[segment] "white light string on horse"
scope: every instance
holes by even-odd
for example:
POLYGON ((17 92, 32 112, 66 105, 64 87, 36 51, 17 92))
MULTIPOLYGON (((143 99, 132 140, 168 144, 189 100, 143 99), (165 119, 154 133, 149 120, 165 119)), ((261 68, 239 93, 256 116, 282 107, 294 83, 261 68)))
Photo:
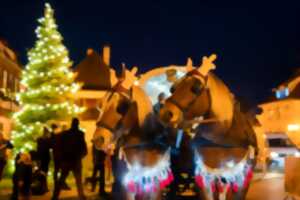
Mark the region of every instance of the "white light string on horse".
POLYGON ((196 161, 195 178, 196 184, 202 189, 206 190, 211 194, 217 191, 220 193, 226 193, 231 190, 233 192, 237 192, 241 187, 246 188, 250 182, 252 178, 253 174, 251 166, 247 162, 253 148, 249 147, 248 153, 246 154, 240 162, 236 164, 232 161, 227 162, 224 167, 220 168, 212 168, 206 165, 203 160, 200 154, 195 150, 195 163, 196 161))
MULTIPOLYGON (((125 176, 123 180, 123 184, 124 184, 128 192, 136 194, 139 194, 155 192, 164 188, 168 186, 173 180, 173 176, 172 172, 170 168, 170 148, 165 153, 161 159, 155 166, 151 167, 142 167, 139 163, 129 164, 129 162, 126 162, 128 166, 128 172, 125 176)), ((125 159, 126 161, 126 156, 125 159)))

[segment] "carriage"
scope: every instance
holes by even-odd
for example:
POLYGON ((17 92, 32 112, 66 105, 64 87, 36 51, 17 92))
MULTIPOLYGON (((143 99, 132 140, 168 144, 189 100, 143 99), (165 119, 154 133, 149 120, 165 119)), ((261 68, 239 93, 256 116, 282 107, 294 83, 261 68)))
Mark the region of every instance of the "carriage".
POLYGON ((154 70, 142 75, 138 79, 136 75, 137 69, 130 70, 124 69, 122 75, 117 83, 111 87, 103 101, 101 113, 94 136, 95 141, 99 138, 105 136, 104 146, 110 146, 110 142, 118 145, 118 153, 122 152, 122 156, 127 165, 127 170, 121 179, 124 190, 125 199, 162 199, 166 190, 170 199, 186 194, 186 189, 192 189, 189 194, 196 195, 200 199, 244 199, 253 175, 252 171, 255 164, 258 146, 257 135, 254 130, 255 125, 248 115, 241 111, 238 102, 223 82, 211 72, 215 68, 214 61, 217 56, 204 57, 200 67, 194 67, 190 58, 185 66, 171 66, 154 70), (169 96, 158 115, 154 113, 152 108, 157 96, 162 91, 169 96))

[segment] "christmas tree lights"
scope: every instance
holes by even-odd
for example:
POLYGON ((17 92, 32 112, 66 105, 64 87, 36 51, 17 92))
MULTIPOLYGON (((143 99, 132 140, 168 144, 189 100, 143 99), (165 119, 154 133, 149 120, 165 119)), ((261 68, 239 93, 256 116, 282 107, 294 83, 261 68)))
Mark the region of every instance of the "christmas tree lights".
POLYGON ((54 12, 50 5, 46 2, 45 6, 44 17, 38 20, 40 26, 36 29, 37 39, 34 48, 28 52, 28 63, 22 74, 22 78, 21 83, 25 89, 19 93, 16 97, 21 106, 21 110, 14 114, 15 126, 12 137, 16 152, 23 151, 29 151, 35 148, 35 141, 37 137, 41 136, 44 126, 51 121, 55 120, 67 120, 81 112, 83 108, 80 108, 73 103, 74 95, 80 88, 78 84, 74 83, 75 75, 70 68, 72 63, 68 56, 68 52, 62 41, 62 37, 57 28, 54 17, 54 12))

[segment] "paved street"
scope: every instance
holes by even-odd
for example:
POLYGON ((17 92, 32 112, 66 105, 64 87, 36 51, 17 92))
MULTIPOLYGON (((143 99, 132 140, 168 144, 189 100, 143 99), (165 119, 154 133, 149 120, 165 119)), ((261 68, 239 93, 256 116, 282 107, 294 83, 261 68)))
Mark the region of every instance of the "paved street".
MULTIPOLYGON (((282 178, 266 178, 268 179, 260 180, 256 180, 252 182, 247 198, 247 200, 283 200, 285 197, 284 187, 284 183, 282 178)), ((67 200, 73 200, 77 199, 75 196, 77 191, 73 190, 71 191, 63 192, 62 195, 62 199, 67 200)), ((0 199, 3 200, 8 200, 9 198, 9 194, 8 196, 9 190, 7 189, 2 189, 0 192, 0 199)), ((51 195, 49 192, 48 194, 42 197, 36 197, 36 196, 31 199, 35 200, 49 200, 51 195)), ((96 194, 90 193, 87 190, 87 196, 88 194, 90 200, 101 200, 95 196, 97 195, 96 194)))
POLYGON ((257 181, 255 181, 252 183, 247 196, 247 200, 283 200, 285 196, 284 189, 284 183, 282 178, 271 178, 273 179, 268 179, 257 181))

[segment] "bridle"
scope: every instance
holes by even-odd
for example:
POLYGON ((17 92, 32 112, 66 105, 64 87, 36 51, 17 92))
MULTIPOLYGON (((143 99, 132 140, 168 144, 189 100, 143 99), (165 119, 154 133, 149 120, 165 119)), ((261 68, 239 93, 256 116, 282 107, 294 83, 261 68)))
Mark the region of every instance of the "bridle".
MULTIPOLYGON (((132 95, 132 91, 127 89, 123 88, 121 84, 117 84, 114 88, 112 88, 109 95, 107 99, 108 102, 116 93, 124 97, 128 100, 130 104, 132 103, 131 99, 132 95)), ((115 127, 111 127, 110 125, 106 124, 103 121, 99 120, 101 121, 97 123, 97 128, 102 128, 107 130, 112 133, 114 133, 121 122, 121 119, 127 114, 128 110, 127 109, 125 113, 122 113, 122 117, 119 121, 115 127)))
MULTIPOLYGON (((185 108, 183 107, 173 98, 172 97, 167 100, 168 103, 170 103, 176 107, 185 115, 190 108, 196 101, 201 94, 202 96, 202 92, 197 93, 199 94, 194 94, 194 97, 185 108)), ((203 76, 198 70, 194 70, 192 71, 187 73, 185 78, 182 81, 184 82, 187 78, 191 77, 195 77, 195 78, 200 79, 196 77, 194 76, 197 76, 204 80, 204 85, 203 89, 205 89, 205 92, 210 92, 207 90, 208 76, 203 76)), ((210 108, 211 101, 210 99, 209 102, 209 106, 210 108)))
MULTIPOLYGON (((110 124, 104 123, 106 122, 99 120, 101 121, 97 123, 97 128, 102 128, 108 130, 111 134, 116 136, 115 140, 119 140, 124 134, 123 133, 118 136, 114 135, 120 130, 118 130, 122 125, 122 120, 127 114, 129 110, 128 108, 126 111, 126 112, 121 114, 122 116, 116 124, 115 126, 111 126, 110 124)), ((118 95, 122 95, 127 100, 130 105, 134 102, 132 93, 132 89, 128 90, 124 88, 123 89, 121 85, 119 86, 117 86, 112 89, 108 97, 107 98, 108 102, 116 92, 118 95)), ((160 138, 158 136, 155 140, 149 143, 150 142, 142 142, 138 144, 134 145, 129 145, 125 144, 123 147, 127 149, 128 148, 136 148, 141 147, 150 146, 154 144, 163 145, 165 145, 160 142, 160 138)), ((157 134, 159 135, 163 135, 166 133, 161 133, 163 134, 157 134)), ((129 132, 131 131, 127 130, 125 130, 129 132)))

